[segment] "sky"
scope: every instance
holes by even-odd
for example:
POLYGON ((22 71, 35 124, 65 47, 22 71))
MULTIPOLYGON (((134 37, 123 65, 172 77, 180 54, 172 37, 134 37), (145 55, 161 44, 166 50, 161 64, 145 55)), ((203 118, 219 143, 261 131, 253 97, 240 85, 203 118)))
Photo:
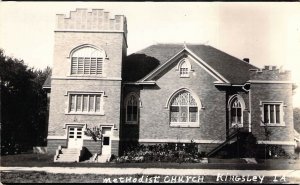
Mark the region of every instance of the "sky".
POLYGON ((117 2, 59 2, 0 2, 0 48, 4 49, 6 55, 21 59, 29 66, 42 69, 48 66, 52 67, 55 23, 55 14, 68 14, 77 8, 101 8, 109 11, 111 15, 122 14, 126 16, 128 27, 128 55, 156 43, 194 43, 210 45, 238 58, 250 58, 250 63, 258 67, 266 65, 276 65, 292 72, 293 81, 299 86, 294 97, 294 106, 300 107, 300 74, 298 70, 300 66, 300 3, 294 2, 281 2, 263 3, 249 2, 239 3, 233 2, 229 3, 219 2, 117 2))

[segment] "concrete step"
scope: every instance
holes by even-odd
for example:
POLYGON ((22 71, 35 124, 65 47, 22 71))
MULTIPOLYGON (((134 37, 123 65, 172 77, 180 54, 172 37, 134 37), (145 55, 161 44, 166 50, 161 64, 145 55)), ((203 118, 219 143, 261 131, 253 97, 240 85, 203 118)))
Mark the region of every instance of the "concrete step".
POLYGON ((100 155, 99 157, 98 155, 98 160, 96 160, 100 163, 106 163, 108 159, 109 159, 111 155, 100 155))
POLYGON ((78 157, 59 157, 58 160, 78 160, 78 157))
POLYGON ((63 149, 60 151, 65 152, 80 152, 80 150, 78 149, 75 150, 71 149, 63 149))
POLYGON ((75 154, 59 154, 59 156, 79 156, 81 154, 79 153, 75 154))
POLYGON ((58 160, 55 162, 71 162, 69 163, 79 162, 76 160, 58 160))
POLYGON ((80 154, 80 152, 63 152, 60 154, 80 154))

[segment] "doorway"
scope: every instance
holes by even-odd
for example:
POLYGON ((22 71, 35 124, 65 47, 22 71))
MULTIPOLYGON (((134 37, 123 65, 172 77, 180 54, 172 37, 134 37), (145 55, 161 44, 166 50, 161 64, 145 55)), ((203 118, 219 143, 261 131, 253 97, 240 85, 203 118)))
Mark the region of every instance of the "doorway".
POLYGON ((112 127, 102 127, 102 155, 110 155, 111 153, 111 139, 112 127))
POLYGON ((82 148, 83 144, 83 127, 75 126, 69 126, 68 129, 68 148, 82 148))

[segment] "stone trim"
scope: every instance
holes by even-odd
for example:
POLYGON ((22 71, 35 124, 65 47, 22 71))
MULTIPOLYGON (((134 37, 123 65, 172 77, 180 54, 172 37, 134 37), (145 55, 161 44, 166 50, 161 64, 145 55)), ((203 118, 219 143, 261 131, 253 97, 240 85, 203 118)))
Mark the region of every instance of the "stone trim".
MULTIPOLYGON (((108 97, 107 96, 104 91, 93 92, 85 91, 67 91, 65 95, 66 96, 68 96, 67 105, 67 106, 65 110, 65 114, 68 115, 90 115, 101 116, 105 115, 104 104, 105 106, 105 101, 104 97, 108 97), (100 95, 100 111, 98 112, 96 112, 96 107, 94 107, 94 112, 81 111, 75 112, 77 111, 72 111, 70 110, 71 100, 70 95, 73 95, 71 94, 76 95, 86 95, 93 96, 100 95)), ((90 105, 91 104, 86 105, 89 107, 90 105)), ((82 101, 81 99, 81 103, 83 103, 82 101)), ((96 97, 95 100, 93 101, 96 101, 96 97)), ((75 106, 77 106, 76 103, 75 106)), ((77 101, 76 99, 75 102, 77 101)))
POLYGON ((196 63, 211 75, 219 81, 221 82, 219 83, 231 83, 226 79, 219 73, 210 66, 204 61, 195 54, 190 50, 188 48, 184 48, 167 61, 157 68, 152 72, 142 79, 141 78, 140 82, 143 82, 150 78, 154 77, 155 75, 159 73, 166 67, 171 63, 182 56, 186 55, 185 51, 189 54, 186 58, 190 58, 194 60, 196 59, 198 61, 194 62, 196 63))
POLYGON ((90 76, 74 76, 58 77, 51 77, 51 80, 96 80, 111 81, 122 81, 122 79, 120 78, 113 78, 97 77, 92 75, 90 76))
MULTIPOLYGON (((276 105, 275 104, 280 106, 280 123, 264 123, 266 124, 260 123, 260 126, 264 126, 277 127, 283 127, 287 125, 285 125, 284 116, 285 116, 283 107, 287 107, 285 106, 283 101, 260 101, 260 105, 259 103, 261 114, 261 120, 264 120, 264 104, 272 104, 276 105)), ((275 110, 274 111, 275 113, 275 110)), ((274 118, 275 120, 275 117, 274 118)))
POLYGON ((72 29, 57 29, 53 31, 56 32, 77 32, 92 33, 125 33, 124 31, 112 30, 88 30, 72 29))
POLYGON ((55 140, 58 139, 56 140, 60 139, 59 140, 63 139, 67 139, 67 136, 66 135, 62 136, 54 136, 48 135, 47 138, 48 141, 49 139, 51 140, 55 140))

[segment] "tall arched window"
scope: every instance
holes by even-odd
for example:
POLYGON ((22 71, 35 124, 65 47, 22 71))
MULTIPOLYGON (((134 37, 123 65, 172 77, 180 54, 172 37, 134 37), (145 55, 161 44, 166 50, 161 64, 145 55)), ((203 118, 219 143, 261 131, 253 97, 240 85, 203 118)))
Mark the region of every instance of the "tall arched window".
POLYGON ((89 46, 84 46, 72 52, 71 61, 71 74, 74 75, 101 75, 103 72, 103 62, 105 57, 105 53, 103 50, 99 50, 93 47, 89 46))
POLYGON ((198 105, 195 99, 191 94, 191 93, 185 90, 181 90, 183 91, 178 92, 172 99, 170 103, 170 121, 171 125, 192 125, 197 126, 199 123, 199 112, 198 105))
POLYGON ((234 126, 236 125, 241 126, 243 125, 243 117, 244 103, 241 97, 237 95, 234 95, 229 101, 229 117, 231 125, 234 126))
POLYGON ((138 98, 135 94, 129 94, 126 99, 125 101, 126 111, 126 123, 132 124, 137 123, 138 119, 138 106, 139 108, 138 101, 139 103, 138 98))
POLYGON ((179 65, 180 78, 181 77, 189 77, 189 74, 191 69, 191 65, 189 61, 186 60, 188 59, 184 59, 179 65))

